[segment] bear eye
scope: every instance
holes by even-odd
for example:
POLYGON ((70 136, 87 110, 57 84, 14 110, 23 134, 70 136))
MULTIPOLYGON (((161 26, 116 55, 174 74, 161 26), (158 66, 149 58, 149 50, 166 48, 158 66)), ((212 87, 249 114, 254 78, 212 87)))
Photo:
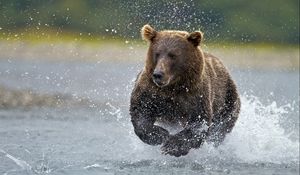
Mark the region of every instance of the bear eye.
POLYGON ((176 55, 172 53, 168 53, 168 57, 172 59, 172 60, 176 59, 176 55))
POLYGON ((155 58, 157 58, 161 55, 159 53, 155 53, 155 58))

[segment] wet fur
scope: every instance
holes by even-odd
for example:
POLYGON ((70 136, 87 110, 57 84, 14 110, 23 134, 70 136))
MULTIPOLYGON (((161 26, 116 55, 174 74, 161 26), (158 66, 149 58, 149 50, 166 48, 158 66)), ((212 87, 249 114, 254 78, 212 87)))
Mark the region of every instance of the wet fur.
POLYGON ((217 145, 223 141, 227 133, 231 132, 238 117, 240 106, 240 101, 236 86, 227 70, 219 59, 208 53, 204 53, 199 46, 204 34, 197 32, 190 33, 179 31, 167 31, 157 32, 150 26, 145 26, 142 30, 143 38, 150 42, 150 44, 144 69, 140 72, 135 83, 135 86, 131 94, 130 111, 131 118, 136 135, 144 142, 151 145, 158 145, 163 144, 162 149, 162 153, 177 156, 186 155, 191 148, 199 148, 205 140, 213 142, 217 145), (176 70, 178 74, 174 71, 174 75, 178 77, 174 82, 167 86, 162 88, 157 86, 152 80, 152 73, 156 66, 156 62, 153 59, 154 50, 165 44, 171 47, 178 48, 182 51, 184 48, 184 61, 182 61, 172 70, 176 70), (166 129, 156 125, 158 121, 172 126, 178 124, 182 126, 182 130, 174 135, 170 134, 166 129), (201 129, 204 125, 208 126, 207 130, 201 129))

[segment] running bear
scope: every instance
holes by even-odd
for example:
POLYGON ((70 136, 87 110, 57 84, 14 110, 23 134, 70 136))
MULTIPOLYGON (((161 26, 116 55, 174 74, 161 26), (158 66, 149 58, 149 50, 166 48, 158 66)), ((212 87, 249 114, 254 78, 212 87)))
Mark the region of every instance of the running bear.
POLYGON ((203 37, 203 33, 199 31, 190 33, 183 31, 175 31, 171 30, 157 31, 149 25, 144 25, 141 31, 142 38, 149 42, 149 47, 144 68, 138 75, 131 95, 130 106, 130 111, 131 119, 136 135, 145 143, 152 145, 162 145, 161 149, 162 153, 178 157, 188 154, 189 150, 198 148, 202 145, 204 141, 213 142, 217 147, 224 139, 226 134, 231 132, 238 118, 240 107, 240 98, 235 84, 227 70, 219 59, 208 53, 204 53, 200 46, 203 37), (175 133, 171 133, 168 127, 172 128, 179 127, 179 131, 175 133))

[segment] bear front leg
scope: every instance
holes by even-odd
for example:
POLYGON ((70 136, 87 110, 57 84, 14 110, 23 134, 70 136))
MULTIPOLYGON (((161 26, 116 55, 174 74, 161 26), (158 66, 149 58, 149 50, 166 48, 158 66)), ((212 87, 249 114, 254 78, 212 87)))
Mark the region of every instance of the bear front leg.
POLYGON ((187 154, 188 154, 189 150, 193 148, 199 148, 207 137, 207 130, 203 130, 201 131, 195 128, 190 127, 192 128, 185 129, 182 131, 174 135, 169 137, 169 138, 163 145, 161 149, 163 154, 167 155, 168 154, 177 157, 183 156, 187 154))
POLYGON ((196 109, 200 109, 200 111, 191 114, 189 118, 189 122, 185 129, 178 133, 174 135, 169 137, 169 139, 165 142, 164 143, 161 149, 163 154, 167 154, 178 157, 181 156, 188 154, 189 150, 193 148, 199 148, 203 143, 206 139, 208 135, 209 128, 211 124, 212 116, 212 109, 209 100, 205 99, 204 98, 196 109))
POLYGON ((169 136, 169 132, 165 129, 161 127, 154 125, 155 121, 155 118, 147 117, 139 115, 133 115, 132 120, 132 121, 134 128, 135 133, 143 142, 148 144, 151 145, 159 145, 166 141, 167 140, 169 136))

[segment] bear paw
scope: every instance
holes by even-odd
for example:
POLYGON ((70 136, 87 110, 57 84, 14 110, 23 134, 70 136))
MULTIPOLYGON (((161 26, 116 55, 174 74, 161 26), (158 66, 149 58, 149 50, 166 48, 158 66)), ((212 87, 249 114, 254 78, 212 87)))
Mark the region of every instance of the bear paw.
POLYGON ((165 142, 161 148, 162 154, 167 155, 169 155, 177 157, 183 156, 188 154, 188 153, 191 148, 189 145, 190 145, 187 139, 182 138, 177 136, 170 136, 168 140, 165 142))

